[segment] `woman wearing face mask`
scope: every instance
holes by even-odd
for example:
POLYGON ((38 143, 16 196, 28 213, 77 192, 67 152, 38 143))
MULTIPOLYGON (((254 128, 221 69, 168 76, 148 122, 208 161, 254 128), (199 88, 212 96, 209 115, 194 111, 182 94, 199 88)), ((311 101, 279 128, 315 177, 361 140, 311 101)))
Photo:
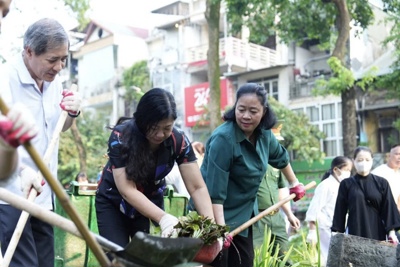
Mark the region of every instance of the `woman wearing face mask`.
POLYGON ((307 211, 305 221, 307 221, 309 225, 309 232, 307 236, 307 242, 313 245, 317 244, 317 239, 316 222, 318 222, 318 227, 320 240, 321 261, 325 266, 328 254, 331 235, 331 229, 336 200, 338 193, 340 182, 351 176, 351 170, 353 165, 351 159, 343 156, 337 156, 332 160, 330 169, 326 172, 322 178, 322 182, 316 187, 314 194, 307 211))
POLYGON ((354 166, 357 173, 353 176, 345 180, 340 184, 339 191, 336 203, 332 227, 332 232, 339 232, 344 233, 346 229, 346 216, 348 212, 347 227, 348 234, 383 241, 388 239, 391 243, 398 244, 398 240, 394 232, 400 229, 400 217, 387 180, 379 176, 374 175, 370 173, 373 161, 371 150, 367 147, 360 146, 355 149, 354 154, 354 166))

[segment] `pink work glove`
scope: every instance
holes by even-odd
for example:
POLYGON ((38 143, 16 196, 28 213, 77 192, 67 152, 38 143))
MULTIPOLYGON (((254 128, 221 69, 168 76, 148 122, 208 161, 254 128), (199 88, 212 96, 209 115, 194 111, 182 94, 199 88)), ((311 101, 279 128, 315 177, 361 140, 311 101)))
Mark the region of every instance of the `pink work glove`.
POLYGON ((70 115, 78 115, 79 113, 80 108, 81 104, 81 99, 79 93, 68 90, 63 90, 62 94, 63 96, 63 98, 60 104, 60 106, 63 110, 67 111, 70 115))
POLYGON ((15 103, 12 107, 6 116, 0 115, 0 136, 7 145, 15 148, 24 143, 30 140, 38 134, 38 130, 35 124, 35 121, 32 115, 23 104, 19 103, 15 103))
POLYGON ((232 242, 233 238, 233 236, 229 234, 227 235, 226 236, 223 243, 223 249, 228 249, 230 246, 232 242))
POLYGON ((399 241, 396 235, 394 230, 391 230, 388 235, 388 241, 393 244, 398 245, 399 243, 399 241))
POLYGON ((295 180, 297 181, 290 186, 292 186, 289 191, 290 191, 290 194, 294 194, 293 193, 297 196, 293 199, 295 202, 301 199, 305 194, 305 188, 303 184, 298 182, 298 180, 295 180))

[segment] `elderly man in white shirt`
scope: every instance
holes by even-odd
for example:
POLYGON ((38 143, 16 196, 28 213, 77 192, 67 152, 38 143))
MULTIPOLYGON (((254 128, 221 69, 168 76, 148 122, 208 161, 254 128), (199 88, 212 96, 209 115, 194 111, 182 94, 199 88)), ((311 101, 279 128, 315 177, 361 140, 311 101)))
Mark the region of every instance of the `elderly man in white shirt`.
MULTIPOLYGON (((2 99, 11 107, 23 102, 29 113, 34 119, 28 119, 36 122, 37 134, 30 142, 42 157, 51 141, 62 110, 67 111, 69 115, 64 124, 63 132, 71 126, 74 119, 78 117, 81 99, 79 95, 69 90, 64 90, 58 74, 65 65, 68 57, 69 40, 67 32, 56 20, 44 18, 34 23, 25 31, 22 53, 14 60, 10 60, 1 72, 0 86, 2 99)), ((30 217, 27 222, 9 266, 18 267, 30 266, 35 267, 54 267, 54 234, 52 226, 34 217, 30 217)), ((0 233, 1 251, 5 252, 21 213, 22 212, 3 202, 0 202, 0 222, 2 226, 0 233)), ((18 148, 18 155, 20 160, 16 175, 22 177, 27 173, 32 177, 38 177, 38 168, 24 148, 18 148)), ((41 193, 34 201, 46 209, 53 210, 53 195, 49 185, 45 184, 41 193)), ((53 176, 57 177, 58 149, 58 142, 54 147, 54 151, 51 157, 49 168, 53 176)), ((21 194, 18 179, 13 179, 2 187, 16 194, 21 194)))
POLYGON ((400 213, 400 143, 392 146, 390 151, 389 156, 387 163, 380 165, 374 169, 371 173, 384 178, 387 180, 391 188, 392 194, 394 198, 397 208, 400 213))

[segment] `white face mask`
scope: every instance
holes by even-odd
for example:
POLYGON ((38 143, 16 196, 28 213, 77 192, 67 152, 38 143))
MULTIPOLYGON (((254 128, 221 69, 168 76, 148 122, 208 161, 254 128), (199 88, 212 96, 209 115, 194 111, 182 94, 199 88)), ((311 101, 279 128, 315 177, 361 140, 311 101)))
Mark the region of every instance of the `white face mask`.
POLYGON ((344 170, 340 170, 341 172, 341 174, 337 177, 339 181, 340 182, 345 179, 350 177, 351 176, 351 172, 349 171, 344 170))
POLYGON ((357 173, 363 176, 364 176, 368 175, 372 167, 373 162, 371 161, 367 161, 363 160, 365 161, 355 162, 354 161, 354 166, 357 171, 357 173))

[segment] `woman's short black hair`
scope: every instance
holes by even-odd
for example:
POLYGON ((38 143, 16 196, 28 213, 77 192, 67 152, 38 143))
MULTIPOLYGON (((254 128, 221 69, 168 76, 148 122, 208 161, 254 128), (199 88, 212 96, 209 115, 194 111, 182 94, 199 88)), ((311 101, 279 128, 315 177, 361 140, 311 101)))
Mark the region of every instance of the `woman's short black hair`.
POLYGON ((256 128, 265 129, 271 129, 277 123, 277 119, 274 113, 271 109, 268 104, 268 97, 267 93, 265 89, 262 85, 255 83, 247 83, 240 86, 236 94, 236 100, 234 106, 229 110, 225 113, 223 117, 225 121, 236 121, 235 111, 237 104, 238 100, 244 95, 249 94, 255 94, 259 100, 264 109, 264 114, 262 118, 258 127, 256 128))

